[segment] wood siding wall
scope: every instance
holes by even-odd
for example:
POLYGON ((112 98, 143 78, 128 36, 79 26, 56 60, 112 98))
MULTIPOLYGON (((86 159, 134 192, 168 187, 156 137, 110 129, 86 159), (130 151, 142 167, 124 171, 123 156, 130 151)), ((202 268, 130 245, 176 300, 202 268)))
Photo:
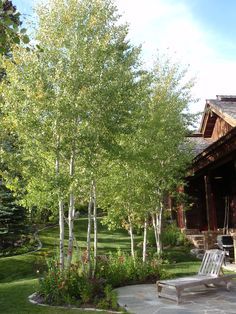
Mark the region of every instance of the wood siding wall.
POLYGON ((215 141, 216 140, 217 140, 221 137, 228 133, 232 128, 231 124, 230 126, 226 121, 225 122, 222 118, 218 117, 217 116, 211 138, 215 141))

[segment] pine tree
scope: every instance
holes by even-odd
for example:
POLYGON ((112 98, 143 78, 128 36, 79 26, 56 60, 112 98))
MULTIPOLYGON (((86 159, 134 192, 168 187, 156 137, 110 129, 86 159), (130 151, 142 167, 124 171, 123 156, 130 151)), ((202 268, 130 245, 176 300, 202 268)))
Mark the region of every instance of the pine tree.
MULTIPOLYGON (((2 182, 0 177, 0 248, 4 248, 12 246, 20 240, 21 236, 27 232, 27 228, 25 225, 27 212, 26 209, 18 205, 12 193, 2 182)), ((0 0, 0 54, 12 60, 12 45, 21 43, 22 42, 26 43, 30 40, 26 34, 25 36, 26 29, 20 29, 22 23, 21 19, 21 15, 14 4, 9 0, 0 0)), ((16 145, 16 138, 13 132, 9 132, 2 127, 1 132, 0 141, 2 149, 14 153, 14 148, 16 145)), ((5 67, 0 66, 0 83, 6 75, 5 67)), ((1 172, 6 171, 6 163, 1 159, 0 166, 1 172)), ((0 112, 1 118, 3 121, 4 117, 1 109, 0 112)))
POLYGON ((16 246, 18 242, 20 245, 22 235, 27 233, 28 230, 26 220, 27 222, 26 211, 22 206, 17 205, 16 201, 11 191, 5 187, 2 183, 0 186, 0 249, 16 246))

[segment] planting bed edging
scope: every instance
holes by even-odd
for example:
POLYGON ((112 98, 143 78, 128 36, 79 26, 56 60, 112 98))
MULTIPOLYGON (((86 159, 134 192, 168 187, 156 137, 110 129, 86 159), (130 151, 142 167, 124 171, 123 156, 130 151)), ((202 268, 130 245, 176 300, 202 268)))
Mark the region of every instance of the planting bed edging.
POLYGON ((32 294, 28 297, 29 302, 35 305, 38 305, 47 307, 51 307, 65 309, 79 310, 90 311, 105 312, 117 314, 121 314, 125 311, 121 312, 108 310, 103 309, 89 308, 82 308, 70 306, 55 306, 42 303, 34 300, 34 299, 37 295, 37 292, 36 292, 32 294))

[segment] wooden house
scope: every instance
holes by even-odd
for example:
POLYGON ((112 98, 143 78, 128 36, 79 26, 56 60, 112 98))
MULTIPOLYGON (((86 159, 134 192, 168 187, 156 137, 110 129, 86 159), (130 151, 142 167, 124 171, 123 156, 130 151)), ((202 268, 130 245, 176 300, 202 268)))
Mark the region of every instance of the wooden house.
POLYGON ((194 239, 194 235, 197 245, 197 238, 199 243, 206 248, 212 247, 216 239, 216 235, 220 233, 228 233, 236 231, 236 96, 228 95, 219 95, 214 99, 206 100, 205 108, 200 126, 199 133, 194 134, 189 138, 193 144, 195 155, 192 166, 191 173, 187 179, 187 185, 185 190, 189 196, 190 208, 186 210, 180 207, 177 215, 178 225, 194 239))

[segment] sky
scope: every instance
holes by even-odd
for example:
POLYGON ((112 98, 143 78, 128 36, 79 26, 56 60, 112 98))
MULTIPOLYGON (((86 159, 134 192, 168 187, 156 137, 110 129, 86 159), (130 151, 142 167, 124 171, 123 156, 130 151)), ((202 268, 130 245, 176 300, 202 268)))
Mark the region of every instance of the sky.
MULTIPOLYGON (((184 66, 189 65, 189 76, 197 78, 193 91, 193 96, 199 99, 197 103, 191 105, 191 112, 203 111, 206 99, 214 98, 217 95, 223 95, 225 94, 236 95, 236 86, 235 82, 236 68, 236 0, 114 0, 122 16, 122 20, 128 23, 130 28, 129 37, 130 41, 135 45, 142 45, 142 55, 147 67, 151 65, 158 51, 161 53, 168 53, 174 61, 181 63, 184 66)), ((22 14, 31 15, 33 7, 37 0, 12 0, 22 14)))

